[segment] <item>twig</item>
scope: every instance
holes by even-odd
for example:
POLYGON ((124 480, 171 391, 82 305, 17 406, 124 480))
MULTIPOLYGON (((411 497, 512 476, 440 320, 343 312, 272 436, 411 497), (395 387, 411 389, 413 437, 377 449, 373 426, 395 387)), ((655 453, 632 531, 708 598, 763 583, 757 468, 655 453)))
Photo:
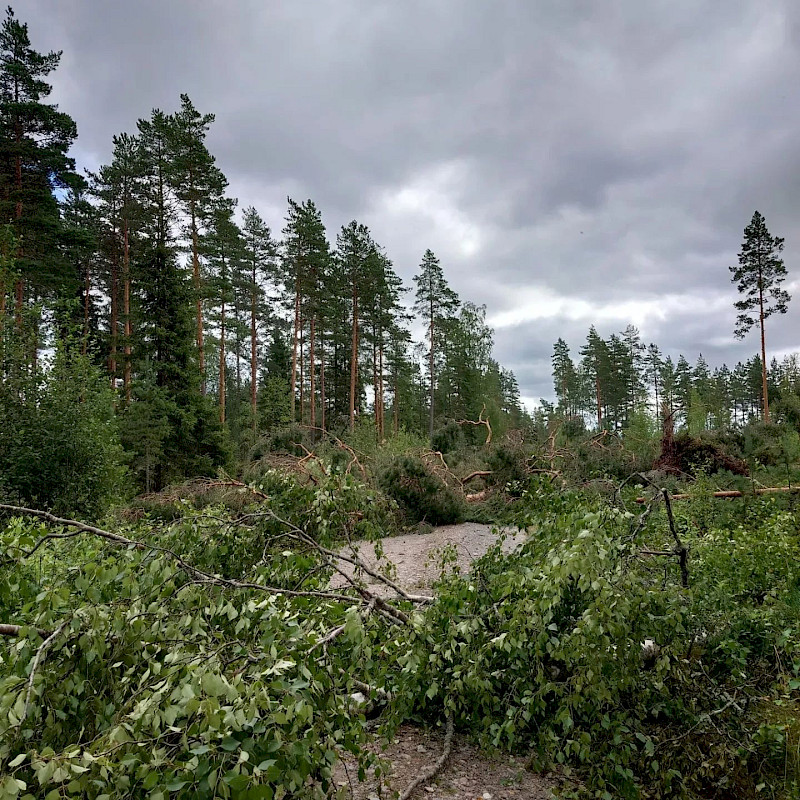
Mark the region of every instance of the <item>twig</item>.
POLYGON ((446 723, 446 731, 443 750, 441 755, 433 766, 409 784, 400 796, 399 800, 408 800, 413 794, 419 786, 432 780, 441 770, 445 765, 451 753, 452 743, 454 728, 453 715, 448 715, 446 723))
POLYGON ((677 532, 674 519, 669 491, 663 488, 662 493, 665 501, 669 525, 671 532, 676 543, 675 554, 678 555, 681 573, 681 582, 683 587, 687 588, 689 584, 688 561, 688 549, 682 542, 677 532))
POLYGON ((39 646, 34 657, 29 677, 24 706, 22 714, 18 724, 21 725, 26 718, 33 688, 36 671, 42 656, 49 647, 70 623, 72 618, 70 617, 62 622, 60 626, 49 635, 39 646))

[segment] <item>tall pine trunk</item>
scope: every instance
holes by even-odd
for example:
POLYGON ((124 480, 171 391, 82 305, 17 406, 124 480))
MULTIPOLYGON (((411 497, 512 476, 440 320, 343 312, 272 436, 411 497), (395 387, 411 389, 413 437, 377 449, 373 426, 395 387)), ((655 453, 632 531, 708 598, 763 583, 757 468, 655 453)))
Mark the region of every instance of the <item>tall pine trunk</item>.
POLYGON ((380 413, 378 430, 380 442, 384 439, 384 398, 383 365, 383 336, 381 330, 379 345, 378 368, 378 393, 380 413))
POLYGON ((131 399, 131 335, 132 331, 131 324, 130 301, 130 263, 128 222, 127 218, 124 222, 123 241, 123 279, 124 283, 123 294, 124 329, 124 388, 126 403, 130 403, 131 399))
POLYGON ((595 378, 596 400, 597 407, 597 411, 598 431, 602 426, 602 401, 601 396, 599 375, 596 367, 595 378))
POLYGON ((759 316, 761 340, 762 374, 763 410, 763 421, 768 424, 770 422, 766 360, 765 337, 765 325, 763 293, 763 283, 762 276, 759 274, 759 316))
POLYGON ((83 356, 87 355, 89 332, 89 315, 90 303, 91 281, 91 271, 90 264, 87 260, 85 267, 84 294, 83 323, 82 336, 82 342, 81 351, 83 356))
POLYGON ((251 279, 252 277, 251 292, 250 347, 251 408, 252 420, 252 426, 254 434, 257 430, 257 312, 257 272, 256 261, 254 257, 252 268, 251 279))
POLYGON ((292 361, 290 385, 290 409, 292 422, 296 422, 296 402, 298 347, 299 337, 300 315, 300 291, 299 282, 296 282, 294 312, 294 321, 292 351, 292 361))
POLYGON ((359 331, 358 306, 358 292, 354 282, 352 294, 353 309, 352 316, 352 328, 350 374, 349 418, 351 432, 354 428, 355 418, 355 400, 357 379, 358 361, 359 331))
POLYGON ((226 313, 225 290, 223 285, 223 292, 221 305, 220 324, 219 366, 219 414, 220 422, 224 425, 226 416, 226 347, 225 343, 226 337, 226 313))
POLYGON ((315 375, 315 344, 316 322, 316 313, 312 311, 310 323, 309 350, 309 358, 310 398, 309 402, 310 410, 310 423, 312 427, 316 426, 315 375))
POLYGON ((118 326, 118 299, 119 291, 118 280, 119 282, 118 247, 115 230, 113 242, 113 251, 111 269, 111 305, 110 332, 111 336, 110 351, 108 366, 111 379, 111 387, 116 390, 117 366, 118 326))
POLYGON ((301 318, 300 323, 300 335, 299 376, 299 389, 300 423, 301 425, 305 424, 305 399, 304 395, 305 379, 305 361, 304 348, 305 320, 301 318))
POLYGON ((324 432, 326 429, 326 397, 325 374, 325 360, 324 337, 321 332, 319 341, 320 385, 320 400, 321 416, 320 427, 324 432))
POLYGON ((432 292, 431 291, 430 310, 430 354, 429 358, 430 398, 429 437, 432 445, 433 441, 434 427, 434 384, 435 366, 434 343, 435 326, 434 323, 434 304, 432 292))
POLYGON ((198 352, 198 362, 201 379, 200 394, 205 395, 207 390, 205 359, 204 334, 203 306, 201 292, 201 280, 199 259, 198 230, 196 215, 196 202, 194 198, 193 190, 194 176, 191 167, 189 171, 191 197, 190 206, 192 250, 193 285, 195 293, 196 315, 196 344, 198 352))

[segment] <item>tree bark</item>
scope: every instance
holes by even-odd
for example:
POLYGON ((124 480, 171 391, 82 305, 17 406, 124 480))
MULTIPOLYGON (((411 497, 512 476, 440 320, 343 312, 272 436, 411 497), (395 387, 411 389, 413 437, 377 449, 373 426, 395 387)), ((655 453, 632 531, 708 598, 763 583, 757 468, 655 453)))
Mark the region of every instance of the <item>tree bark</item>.
POLYGON ((251 318, 250 330, 251 346, 250 350, 251 384, 250 390, 251 400, 252 427, 254 434, 257 430, 257 326, 256 322, 257 316, 257 268, 255 256, 252 265, 251 280, 252 278, 251 291, 251 318))
POLYGON ((201 292, 201 282, 199 258, 198 233, 196 214, 196 202, 194 198, 193 186, 194 182, 193 171, 190 167, 189 173, 191 197, 190 203, 192 250, 193 284, 195 292, 196 316, 196 341, 198 352, 198 362, 201 378, 200 394, 205 395, 207 389, 205 359, 203 308, 201 292))
POLYGON ((355 418, 355 397, 357 380, 358 358, 359 332, 358 305, 358 293, 355 283, 353 283, 352 300, 353 304, 352 319, 352 338, 351 353, 350 376, 349 418, 351 432, 354 428, 355 418))
POLYGON ((304 333, 305 335, 305 320, 301 318, 300 322, 299 363, 299 397, 300 425, 304 424, 305 420, 305 405, 304 398, 305 376, 304 333))
POLYGON ((297 367, 298 344, 299 334, 300 312, 300 293, 299 282, 296 282, 294 320, 292 351, 292 362, 290 384, 290 410, 292 423, 296 421, 296 401, 297 367))
POLYGON ((382 441, 384 437, 384 393, 383 370, 383 352, 382 331, 381 331, 379 344, 378 365, 378 387, 379 409, 380 410, 378 431, 379 437, 379 441, 382 441))
POLYGON ((309 400, 311 425, 316 427, 316 399, 315 395, 316 391, 315 378, 315 345, 316 323, 316 311, 313 309, 310 322, 309 347, 309 366, 310 388, 310 402, 309 400))
POLYGON ((320 398, 321 416, 320 427, 324 432, 326 429, 326 397, 325 374, 325 360, 324 339, 321 334, 319 345, 320 377, 320 398))
POLYGON ((597 371, 597 365, 596 367, 595 382, 597 411, 598 429, 602 428, 602 408, 600 386, 599 375, 597 371))
POLYGON ((129 239, 128 220, 125 218, 123 234, 123 261, 124 283, 123 293, 124 331, 125 340, 124 345, 124 390, 126 403, 130 403, 131 399, 131 337, 132 333, 130 307, 130 272, 129 239))
POLYGON ((223 292, 221 306, 220 327, 219 366, 219 416, 221 424, 225 424, 226 400, 226 379, 225 374, 226 358, 225 347, 226 329, 225 325, 226 321, 225 316, 226 309, 225 298, 225 290, 223 286, 223 292))
POLYGON ((111 378, 111 385, 114 390, 116 386, 117 358, 118 324, 118 296, 119 292, 118 281, 119 279, 116 246, 116 241, 114 247, 115 251, 112 259, 111 276, 111 308, 110 331, 111 337, 109 363, 109 371, 111 378))
POLYGON ((435 328, 434 321, 434 305, 433 296, 431 290, 430 309, 430 351, 429 362, 430 384, 430 407, 429 430, 429 437, 432 445, 433 440, 434 426, 434 374, 435 370, 434 341, 435 328))
POLYGON ((759 304, 760 312, 759 316, 761 340, 762 374, 763 410, 763 416, 764 422, 768 424, 770 422, 769 409, 768 388, 765 343, 765 325, 763 293, 763 283, 761 275, 759 275, 759 304))
POLYGON ((88 347, 89 325, 89 312, 90 302, 91 280, 91 269, 88 260, 85 266, 84 299, 82 341, 81 351, 83 356, 86 356, 88 347))

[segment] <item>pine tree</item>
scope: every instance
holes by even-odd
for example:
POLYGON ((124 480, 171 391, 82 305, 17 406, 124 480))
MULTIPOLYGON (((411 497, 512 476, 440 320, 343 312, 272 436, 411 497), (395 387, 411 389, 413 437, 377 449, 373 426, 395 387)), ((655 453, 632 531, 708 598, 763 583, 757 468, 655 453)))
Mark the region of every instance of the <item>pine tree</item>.
MULTIPOLYGON (((70 273, 68 262, 60 258, 63 228, 54 189, 68 189, 74 176, 74 161, 67 154, 78 133, 74 121, 54 105, 43 102, 53 90, 45 78, 59 66, 61 52, 39 53, 31 47, 27 25, 18 21, 10 7, 0 30, 0 223, 12 225, 18 247, 14 285, 14 300, 17 325, 21 326, 26 283, 39 295, 64 294, 74 296, 76 276, 70 273)), ((0 314, 5 308, 5 297, 11 287, 0 284, 0 314)))
POLYGON ((296 418, 295 403, 299 387, 300 422, 305 422, 304 401, 304 366, 303 349, 305 323, 309 324, 309 346, 310 410, 312 425, 316 425, 315 400, 316 387, 315 382, 316 366, 315 361, 316 329, 321 307, 321 284, 324 276, 328 273, 330 256, 326 233, 319 210, 310 198, 300 205, 289 198, 289 205, 284 232, 282 259, 282 281, 293 297, 294 311, 293 337, 292 341, 291 406, 292 420, 296 418))
POLYGON ((763 419, 769 423, 769 402, 766 363, 765 320, 774 313, 786 313, 791 296, 780 287, 786 277, 786 269, 780 255, 784 247, 784 240, 769 233, 763 216, 756 210, 751 221, 744 231, 744 239, 739 256, 739 265, 729 268, 742 299, 734 304, 739 313, 735 333, 740 340, 757 322, 760 328, 761 348, 763 419))
POLYGON ((429 344, 428 356, 429 374, 429 437, 433 439, 435 413, 436 366, 439 342, 437 338, 439 331, 456 312, 459 305, 458 295, 447 284, 439 261, 429 248, 423 256, 419 273, 413 278, 417 286, 414 308, 426 324, 428 329, 427 337, 429 344))
POLYGON ((595 403, 598 431, 603 427, 603 413, 605 401, 602 390, 603 379, 607 374, 609 356, 608 355, 608 346, 598 334, 594 326, 591 326, 585 345, 581 348, 582 364, 583 371, 589 377, 594 389, 595 403))
POLYGON ((654 408, 654 417, 658 420, 661 413, 661 404, 663 397, 663 388, 662 372, 664 361, 659 347, 655 343, 651 343, 646 347, 645 363, 647 376, 653 388, 654 408))
POLYGON ((188 233, 195 300, 196 336, 202 393, 206 391, 206 377, 202 279, 200 263, 200 239, 204 225, 208 224, 214 208, 222 199, 227 183, 226 178, 216 166, 215 160, 206 147, 205 140, 210 126, 215 118, 213 114, 201 115, 186 94, 181 94, 181 109, 169 119, 169 132, 170 162, 169 179, 177 197, 188 217, 188 233))
POLYGON ((554 385, 559 407, 563 413, 568 417, 576 416, 578 411, 579 387, 579 377, 574 363, 570 355, 569 347, 563 339, 559 338, 555 344, 551 362, 554 385))
POLYGON ((266 298, 265 282, 270 282, 274 284, 277 280, 276 269, 277 246, 272 237, 270 229, 259 215, 255 208, 251 206, 244 211, 243 220, 244 256, 248 271, 248 288, 250 307, 250 396, 253 431, 256 430, 258 417, 257 408, 258 384, 258 335, 265 319, 269 314, 269 309, 265 306, 266 298))
POLYGON ((342 227, 337 237, 337 241, 335 258, 340 274, 341 289, 349 298, 350 323, 349 390, 349 425, 351 430, 354 428, 357 402, 361 389, 361 383, 359 379, 359 355, 361 343, 361 315, 369 268, 369 259, 374 250, 375 246, 367 227, 354 220, 342 227))

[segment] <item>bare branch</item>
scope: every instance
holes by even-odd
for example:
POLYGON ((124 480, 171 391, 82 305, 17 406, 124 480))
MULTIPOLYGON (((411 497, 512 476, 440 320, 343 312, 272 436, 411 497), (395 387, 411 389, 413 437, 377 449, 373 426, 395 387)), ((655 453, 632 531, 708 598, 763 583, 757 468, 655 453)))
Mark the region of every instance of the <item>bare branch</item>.
POLYGON ((441 755, 434 765, 428 770, 422 774, 409 784, 400 796, 399 800, 408 800, 421 785, 430 781, 438 774, 445 765, 451 753, 454 728, 454 724, 452 715, 448 715, 446 725, 446 731, 443 750, 441 755))

